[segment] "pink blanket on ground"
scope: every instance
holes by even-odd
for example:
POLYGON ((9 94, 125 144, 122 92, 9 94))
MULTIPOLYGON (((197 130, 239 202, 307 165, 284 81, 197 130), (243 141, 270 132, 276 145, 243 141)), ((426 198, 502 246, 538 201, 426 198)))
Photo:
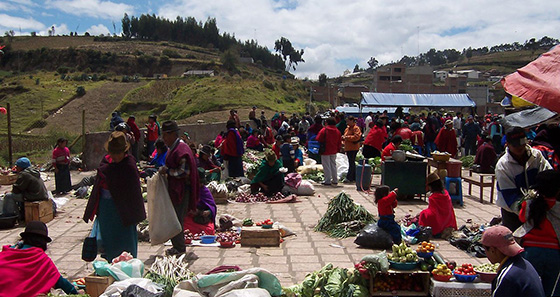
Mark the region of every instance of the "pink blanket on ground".
POLYGON ((15 249, 5 245, 0 253, 0 283, 0 297, 11 297, 20 296, 22 297, 35 296, 39 294, 48 293, 54 286, 61 276, 58 270, 52 261, 42 249, 34 247, 27 249, 15 249))

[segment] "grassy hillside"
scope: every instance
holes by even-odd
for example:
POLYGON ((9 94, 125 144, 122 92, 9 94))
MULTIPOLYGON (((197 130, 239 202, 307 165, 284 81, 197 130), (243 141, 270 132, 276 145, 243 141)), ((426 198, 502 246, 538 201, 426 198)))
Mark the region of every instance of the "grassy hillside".
POLYGON ((249 108, 254 105, 262 109, 277 111, 284 110, 288 112, 304 112, 308 103, 308 89, 301 81, 292 79, 284 79, 276 74, 269 74, 260 70, 257 66, 243 65, 240 74, 231 75, 227 73, 212 77, 186 78, 152 81, 146 85, 131 92, 125 97, 118 108, 125 113, 146 116, 152 113, 159 114, 162 119, 181 120, 199 114, 214 111, 226 111, 233 108, 239 109, 244 107, 249 108))

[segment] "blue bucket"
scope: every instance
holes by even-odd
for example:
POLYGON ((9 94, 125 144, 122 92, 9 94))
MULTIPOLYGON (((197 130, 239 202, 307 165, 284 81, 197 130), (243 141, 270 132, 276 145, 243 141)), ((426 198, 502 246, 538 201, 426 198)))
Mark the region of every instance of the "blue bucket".
POLYGON ((356 186, 358 191, 367 190, 371 189, 370 188, 371 183, 372 179, 372 167, 369 165, 364 163, 363 165, 361 164, 356 165, 356 186))

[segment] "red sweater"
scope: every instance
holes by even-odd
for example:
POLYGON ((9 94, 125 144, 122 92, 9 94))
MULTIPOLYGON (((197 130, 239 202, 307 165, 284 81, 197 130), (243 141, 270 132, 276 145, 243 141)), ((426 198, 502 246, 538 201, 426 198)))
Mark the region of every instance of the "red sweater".
POLYGON ((339 130, 334 125, 330 125, 323 128, 318 134, 316 138, 318 142, 324 142, 326 147, 324 153, 321 155, 332 155, 338 153, 340 150, 342 145, 341 140, 341 134, 339 130))
MULTIPOLYGON (((523 237, 523 247, 534 247, 554 249, 560 249, 559 245, 559 241, 552 224, 545 215, 543 220, 539 226, 534 228, 527 234, 523 237)), ((525 223, 527 220, 527 214, 528 210, 526 201, 523 201, 521 209, 519 215, 521 222, 525 223)), ((556 202, 556 198, 546 198, 547 203, 550 208, 554 206, 556 202)))
POLYGON ((377 202, 378 206, 378 212, 379 216, 389 215, 393 215, 394 211, 392 210, 397 207, 397 196, 395 192, 391 191, 388 195, 382 198, 377 202))
POLYGON ((387 137, 386 127, 378 128, 380 127, 374 126, 369 132, 365 140, 364 141, 364 145, 367 145, 375 148, 381 152, 382 150, 382 145, 385 141, 387 137))
POLYGON ((392 156, 392 152, 395 150, 397 150, 397 148, 394 143, 390 142, 383 150, 381 156, 382 160, 384 161, 386 157, 391 156, 392 156))

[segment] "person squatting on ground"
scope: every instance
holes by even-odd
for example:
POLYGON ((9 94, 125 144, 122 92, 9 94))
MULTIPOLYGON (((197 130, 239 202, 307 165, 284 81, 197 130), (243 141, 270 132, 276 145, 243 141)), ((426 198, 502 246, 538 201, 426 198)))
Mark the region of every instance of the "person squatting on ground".
POLYGON ((388 186, 383 185, 377 188, 376 189, 374 194, 375 198, 375 202, 378 206, 379 219, 377 223, 378 226, 389 233, 393 239, 393 243, 400 244, 402 239, 401 234, 401 229, 399 224, 395 222, 394 210, 397 206, 397 198, 398 188, 395 188, 392 192, 388 186))

